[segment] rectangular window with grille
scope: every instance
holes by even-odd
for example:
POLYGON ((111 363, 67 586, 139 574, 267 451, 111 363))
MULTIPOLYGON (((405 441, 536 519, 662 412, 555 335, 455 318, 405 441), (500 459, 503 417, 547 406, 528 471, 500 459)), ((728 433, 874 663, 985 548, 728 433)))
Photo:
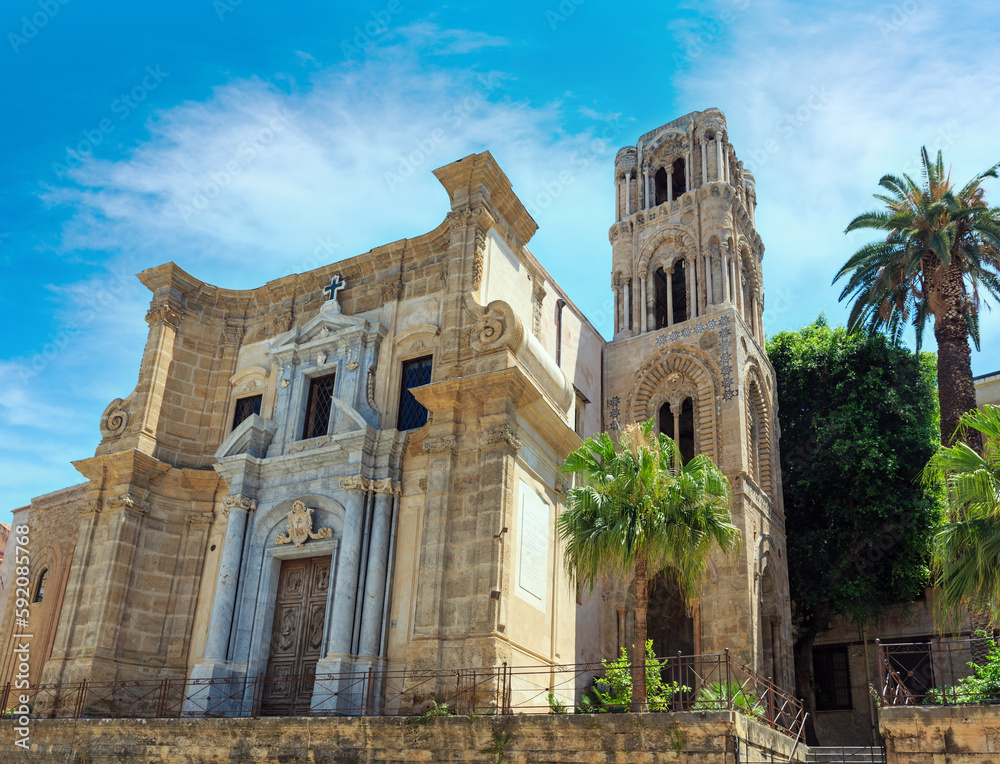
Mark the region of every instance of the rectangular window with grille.
POLYGON ((328 430, 332 406, 332 397, 334 390, 335 374, 331 374, 323 376, 311 378, 302 438, 307 439, 326 435, 328 430))
POLYGON ((429 383, 431 378, 432 357, 428 356, 421 358, 405 361, 402 366, 398 422, 397 429, 402 430, 416 429, 423 426, 427 420, 427 410, 416 399, 411 392, 412 388, 421 386, 429 383))
POLYGON ((260 414, 262 399, 262 395, 255 395, 237 399, 235 409, 232 430, 237 427, 252 414, 260 414))
POLYGON ((853 709, 849 665, 848 646, 836 646, 832 647, 813 648, 813 664, 816 689, 816 710, 848 710, 853 709))

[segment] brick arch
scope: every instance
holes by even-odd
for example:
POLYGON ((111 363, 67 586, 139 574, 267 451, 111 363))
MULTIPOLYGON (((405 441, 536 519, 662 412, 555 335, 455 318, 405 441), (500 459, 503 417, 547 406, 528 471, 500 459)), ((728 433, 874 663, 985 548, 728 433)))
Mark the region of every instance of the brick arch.
POLYGON ((624 410, 629 422, 642 421, 658 415, 660 405, 669 397, 667 376, 675 372, 680 372, 682 380, 681 386, 693 400, 695 411, 695 436, 696 452, 708 455, 717 463, 721 454, 721 424, 717 405, 722 389, 718 367, 708 355, 688 345, 668 346, 645 361, 636 373, 632 387, 627 397, 624 410))
POLYGON ((686 254, 695 250, 695 239, 690 229, 684 226, 672 225, 666 227, 654 236, 644 244, 637 261, 637 271, 641 274, 647 274, 653 256, 662 245, 672 240, 678 240, 680 249, 686 254))

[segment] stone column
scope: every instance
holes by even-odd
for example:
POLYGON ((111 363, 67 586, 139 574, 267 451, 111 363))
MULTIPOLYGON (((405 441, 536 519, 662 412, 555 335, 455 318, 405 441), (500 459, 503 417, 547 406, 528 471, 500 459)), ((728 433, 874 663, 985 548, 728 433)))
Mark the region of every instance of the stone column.
POLYGON ((707 143, 703 138, 700 142, 702 167, 702 186, 708 182, 707 155, 707 143))
POLYGON ((726 303, 730 299, 729 294, 730 272, 729 265, 728 252, 723 249, 722 256, 722 301, 726 303))
POLYGON ((647 330, 651 331, 657 329, 655 325, 655 286, 654 282, 655 274, 650 264, 647 268, 647 274, 644 280, 646 287, 645 302, 646 322, 647 330))
POLYGON ((392 513, 393 496, 399 492, 399 487, 389 478, 375 482, 372 487, 375 492, 375 506, 363 605, 359 655, 375 657, 379 655, 385 592, 392 513))
POLYGON ((647 325, 647 308, 646 285, 647 280, 643 278, 639 278, 640 301, 640 322, 641 332, 645 334, 648 330, 647 325))
POLYGON ((717 171, 717 176, 716 180, 720 181, 724 181, 723 148, 723 140, 721 132, 716 135, 717 171))
POLYGON ((620 211, 621 209, 621 192, 620 179, 615 179, 615 217, 616 223, 622 219, 620 211))
POLYGON ((666 324, 668 327, 673 325, 673 312, 672 289, 672 281, 673 267, 667 272, 667 317, 666 324))
POLYGON ((237 597, 239 573, 248 514, 256 509, 256 500, 243 495, 231 495, 224 498, 222 513, 227 519, 226 530, 222 548, 204 655, 204 662, 224 662, 228 657, 228 650, 237 597))
POLYGON ((650 209, 653 205, 650 196, 649 171, 644 169, 643 176, 643 184, 645 200, 644 209, 650 209))
POLYGON ((625 204, 625 217, 628 217, 631 213, 631 177, 629 172, 625 177, 625 195, 626 199, 625 204))
POLYGON ((705 256, 704 260, 705 274, 706 278, 705 282, 706 288, 706 312, 709 306, 713 304, 713 282, 712 277, 711 254, 705 256))
POLYGON ((690 176, 691 177, 690 169, 691 161, 685 161, 685 192, 689 191, 691 188, 690 176))
POLYGON ((623 297, 623 313, 622 330, 626 331, 630 329, 631 307, 631 279, 627 277, 623 279, 622 287, 623 297))
POLYGON ((369 482, 362 477, 342 478, 340 484, 347 494, 347 499, 343 534, 340 547, 327 648, 328 653, 341 658, 350 656, 353 640, 358 578, 364 522, 365 507, 369 482))
POLYGON ((699 315, 698 304, 698 292, 697 275, 698 271, 697 264, 697 256, 692 256, 691 260, 685 262, 686 269, 685 273, 688 283, 688 296, 689 314, 688 318, 695 318, 699 315), (688 264, 693 267, 687 268, 688 264))
POLYGON ((668 176, 667 185, 667 203, 671 203, 673 201, 673 197, 672 186, 673 186, 672 173, 668 176))

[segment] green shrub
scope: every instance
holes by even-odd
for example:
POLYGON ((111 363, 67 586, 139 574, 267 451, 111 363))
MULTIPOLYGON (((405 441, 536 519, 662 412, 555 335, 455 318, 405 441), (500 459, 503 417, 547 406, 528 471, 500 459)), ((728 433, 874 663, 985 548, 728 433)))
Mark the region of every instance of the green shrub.
MULTIPOLYGON (((594 681, 593 686, 584 693, 578 709, 581 713, 623 713, 629 710, 632 698, 631 665, 623 646, 619 658, 610 662, 604 660, 600 661, 605 670, 605 677, 594 681)), ((652 639, 646 642, 646 668, 647 702, 649 710, 654 711, 668 710, 670 702, 677 693, 688 691, 691 689, 676 682, 664 682, 661 674, 667 659, 657 660, 652 649, 652 639)))
MULTIPOLYGON (((990 703, 1000 698, 1000 646, 993 639, 988 639, 988 654, 984 666, 973 662, 966 663, 974 674, 959 680, 955 685, 933 688, 929 693, 924 703, 931 704, 954 703, 961 704, 990 703)), ((976 636, 986 638, 985 632, 976 632, 976 636)))

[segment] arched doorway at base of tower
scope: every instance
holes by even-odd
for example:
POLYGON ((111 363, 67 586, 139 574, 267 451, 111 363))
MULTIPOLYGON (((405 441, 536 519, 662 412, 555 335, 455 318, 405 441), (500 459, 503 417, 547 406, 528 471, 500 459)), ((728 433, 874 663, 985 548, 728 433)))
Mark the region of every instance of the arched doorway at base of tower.
MULTIPOLYGON (((677 583, 668 575, 660 574, 649 584, 649 597, 647 609, 647 638, 651 640, 653 653, 659 658, 675 658, 680 654, 684 656, 694 655, 695 651, 694 623, 677 583)), ((675 681, 695 689, 695 677, 686 676, 687 671, 674 660, 664 663, 663 678, 667 683, 675 681)))

